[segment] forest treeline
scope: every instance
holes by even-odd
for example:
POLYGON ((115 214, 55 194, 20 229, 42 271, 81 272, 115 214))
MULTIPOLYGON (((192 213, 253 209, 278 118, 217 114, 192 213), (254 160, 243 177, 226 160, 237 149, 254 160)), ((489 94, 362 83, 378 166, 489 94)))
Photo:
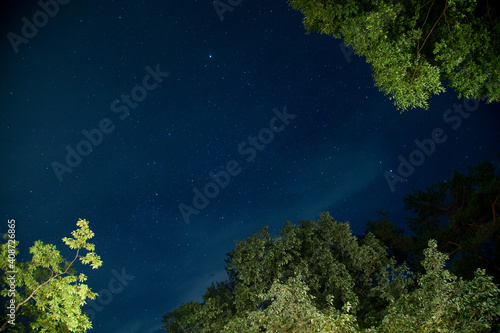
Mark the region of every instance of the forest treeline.
POLYGON ((495 168, 489 161, 469 168, 467 173, 454 172, 448 181, 438 183, 404 197, 405 208, 409 213, 406 232, 388 219, 386 213, 379 211, 379 218, 368 222, 364 235, 354 236, 348 222, 338 222, 327 213, 322 213, 317 221, 300 221, 296 226, 288 221, 276 238, 271 237, 266 226, 247 238, 236 242, 236 249, 228 253, 226 261, 227 280, 211 285, 203 296, 203 302, 192 301, 164 315, 164 328, 169 332, 448 332, 494 332, 499 330, 500 307, 499 270, 500 179, 495 173, 495 168))

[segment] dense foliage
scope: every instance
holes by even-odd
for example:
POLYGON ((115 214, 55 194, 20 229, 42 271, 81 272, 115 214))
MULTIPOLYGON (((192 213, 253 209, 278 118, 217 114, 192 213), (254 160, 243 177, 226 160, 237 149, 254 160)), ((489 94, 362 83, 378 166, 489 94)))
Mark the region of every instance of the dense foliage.
POLYGON ((376 86, 390 97, 401 112, 414 107, 428 108, 428 100, 431 96, 445 91, 444 81, 458 92, 460 98, 484 99, 488 102, 500 101, 500 12, 496 1, 486 0, 448 0, 444 1, 426 0, 397 1, 387 0, 288 0, 291 7, 302 12, 304 16, 303 22, 307 32, 317 31, 338 38, 343 37, 345 44, 352 46, 357 54, 364 57, 371 65, 376 86))
POLYGON ((459 276, 469 279, 473 277, 476 268, 484 268, 489 275, 494 276, 498 284, 500 280, 500 213, 500 177, 496 176, 494 167, 491 163, 486 162, 470 168, 466 174, 455 171, 450 180, 431 185, 425 191, 416 190, 411 194, 404 197, 405 208, 412 213, 408 218, 408 226, 412 233, 406 235, 382 214, 381 218, 377 221, 369 222, 367 232, 372 232, 387 246, 399 262, 407 261, 413 271, 421 271, 420 261, 422 252, 431 238, 436 238, 439 250, 448 254, 451 259, 451 270, 459 276))
MULTIPOLYGON (((19 262, 14 259, 9 259, 9 245, 13 242, 7 242, 0 245, 0 262, 2 291, 1 295, 8 298, 5 311, 1 321, 0 331, 17 332, 85 332, 92 327, 87 314, 82 313, 81 308, 86 303, 86 299, 94 299, 98 295, 91 291, 85 283, 87 277, 83 274, 77 275, 73 265, 78 258, 82 264, 89 264, 93 269, 101 266, 102 262, 96 253, 94 244, 86 242, 95 235, 89 228, 88 221, 80 219, 77 223, 78 229, 72 232, 73 238, 63 238, 63 242, 76 252, 75 257, 70 261, 64 259, 54 245, 46 244, 39 240, 29 249, 33 260, 25 262, 19 262), (15 302, 15 316, 14 325, 8 322, 11 317, 6 316, 10 312, 8 307, 12 298, 15 302), (11 275, 15 276, 15 293, 11 296, 10 279, 11 275), (85 255, 82 255, 83 249, 87 251, 85 255), (10 274, 13 270, 15 274, 10 274)), ((15 253, 18 254, 18 241, 15 241, 15 253)))
POLYGON ((227 265, 228 281, 211 285, 203 297, 203 302, 189 302, 164 315, 164 328, 171 332, 421 332, 488 332, 500 313, 499 288, 483 270, 477 270, 473 279, 468 281, 456 277, 445 268, 446 255, 438 251, 436 241, 430 239, 422 262, 424 273, 414 277, 405 264, 397 265, 394 258, 390 257, 385 246, 371 233, 362 238, 353 236, 348 223, 340 223, 324 212, 318 221, 301 221, 297 227, 288 221, 277 238, 270 238, 266 227, 244 240, 236 243, 236 249, 228 254, 227 265))

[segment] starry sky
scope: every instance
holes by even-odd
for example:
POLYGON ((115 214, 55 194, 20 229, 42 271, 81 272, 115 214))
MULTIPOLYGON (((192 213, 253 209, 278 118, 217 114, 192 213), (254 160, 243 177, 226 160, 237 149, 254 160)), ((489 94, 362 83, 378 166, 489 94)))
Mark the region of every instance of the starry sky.
POLYGON ((63 1, 44 10, 37 1, 2 1, 0 25, 2 29, 0 91, 1 111, 1 234, 7 231, 7 219, 15 218, 20 261, 29 259, 29 248, 38 239, 56 246, 67 259, 75 254, 60 241, 75 229, 78 218, 87 219, 95 235, 93 240, 104 263, 97 271, 78 264, 76 268, 88 275, 88 285, 102 296, 84 309, 91 314, 95 333, 162 333, 162 316, 183 303, 199 299, 211 282, 224 280, 225 254, 234 249, 234 241, 243 239, 267 225, 274 237, 287 220, 317 219, 319 212, 328 211, 338 221, 349 221, 355 234, 363 233, 367 220, 377 218, 376 210, 387 210, 391 219, 404 228, 403 195, 450 177, 453 169, 464 172, 467 166, 486 160, 496 164, 500 144, 498 105, 459 99, 453 90, 432 98, 428 110, 416 109, 400 114, 386 96, 374 86, 370 66, 339 40, 315 33, 306 36, 300 13, 289 8, 285 1, 258 2, 246 0, 222 13, 214 8, 212 1, 63 1), (411 154, 417 147, 416 139, 430 154, 411 154), (404 181, 390 183, 386 175, 404 175, 404 181), (419 164, 410 171, 400 159, 419 164))

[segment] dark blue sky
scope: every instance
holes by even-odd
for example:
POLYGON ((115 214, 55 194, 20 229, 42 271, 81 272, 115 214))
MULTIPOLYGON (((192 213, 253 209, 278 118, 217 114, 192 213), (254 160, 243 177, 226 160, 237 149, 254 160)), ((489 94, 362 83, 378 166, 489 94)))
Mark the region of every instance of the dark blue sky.
POLYGON ((313 33, 305 36, 301 14, 287 7, 286 1, 259 3, 247 0, 223 14, 223 22, 210 1, 161 1, 69 1, 44 23, 37 1, 6 1, 2 14, 0 98, 2 102, 0 142, 2 149, 1 233, 7 231, 7 219, 16 218, 16 234, 20 244, 20 258, 29 258, 29 248, 37 239, 56 245, 67 258, 74 254, 60 241, 75 229, 78 218, 86 218, 95 234, 94 244, 105 265, 95 271, 76 266, 89 276, 88 285, 103 296, 92 309, 94 332, 160 333, 162 315, 185 302, 199 300, 209 283, 224 279, 224 255, 234 248, 234 244, 268 224, 274 236, 288 220, 316 219, 319 212, 327 211, 339 221, 349 221, 355 233, 361 233, 367 220, 376 218, 376 209, 389 210, 389 216, 404 227, 403 195, 450 177, 453 168, 461 171, 484 160, 495 162, 500 145, 498 104, 459 100, 453 91, 431 98, 429 110, 416 109, 400 114, 386 97, 374 87, 369 64, 355 55, 345 57, 339 40, 313 33), (400 155, 408 160, 417 140, 431 140, 433 131, 440 128, 447 140, 435 145, 433 153, 391 191, 383 172, 398 170, 400 155), (41 24, 36 34, 14 48, 7 34, 22 35, 23 16, 32 23, 34 14, 41 24), (199 201, 187 224, 178 205, 192 206, 196 191, 203 191, 207 183, 210 199, 199 201), (463 105, 460 127, 451 113, 446 122, 442 115, 456 105, 463 105), (74 155, 67 164, 68 149, 86 154, 79 161, 74 155), (209 176, 218 173, 220 186, 209 176), (81 132, 88 130, 95 145, 81 132), (286 108, 289 118, 277 117, 286 108), (122 287, 116 283, 116 275, 121 276, 122 287), (57 163, 60 175, 53 171, 57 163))

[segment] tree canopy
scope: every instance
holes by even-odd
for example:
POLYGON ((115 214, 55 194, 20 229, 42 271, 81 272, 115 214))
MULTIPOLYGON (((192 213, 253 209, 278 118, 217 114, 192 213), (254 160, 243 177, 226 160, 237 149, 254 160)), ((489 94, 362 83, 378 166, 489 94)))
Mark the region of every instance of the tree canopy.
MULTIPOLYGON (((63 242, 77 252, 71 261, 64 259, 54 245, 46 244, 39 240, 29 249, 33 260, 24 262, 19 262, 14 259, 9 259, 8 253, 12 252, 12 242, 7 242, 0 245, 0 268, 2 273, 0 281, 2 285, 1 296, 10 298, 6 303, 6 309, 0 323, 0 331, 39 332, 85 332, 92 327, 87 314, 81 312, 81 308, 86 302, 87 298, 94 299, 98 294, 93 292, 84 282, 88 279, 83 273, 77 276, 73 264, 79 259, 82 264, 88 264, 94 269, 102 265, 101 259, 95 252, 94 244, 86 242, 95 235, 89 228, 88 221, 79 219, 77 223, 78 229, 72 232, 73 238, 64 237, 63 242), (13 271, 15 280, 15 293, 11 292, 9 277, 7 273, 13 271), (8 307, 13 299, 15 321, 8 323, 12 317, 6 314, 12 314, 8 307), (82 253, 86 250, 86 255, 82 253)), ((15 255, 19 253, 17 246, 19 241, 15 241, 15 255)))
POLYGON ((343 38, 346 45, 352 46, 357 54, 366 58, 367 62, 371 64, 375 85, 390 98, 401 112, 415 107, 428 108, 428 100, 432 95, 444 92, 446 84, 456 90, 460 97, 485 100, 489 103, 500 101, 500 13, 497 2, 488 0, 448 0, 444 1, 426 0, 397 1, 389 0, 288 0, 291 7, 302 12, 304 16, 303 23, 307 32, 317 31, 337 38, 343 38))
POLYGON ((423 274, 413 275, 405 264, 397 265, 395 259, 388 254, 387 247, 371 233, 361 238, 353 237, 349 224, 336 221, 328 213, 322 213, 318 221, 300 221, 297 227, 288 221, 277 238, 270 238, 267 226, 242 241, 236 242, 236 249, 228 253, 227 266, 228 280, 210 285, 203 297, 203 302, 189 302, 164 315, 163 323, 169 332, 396 332, 488 332, 500 314, 499 288, 483 270, 478 269, 470 282, 457 277, 445 268, 446 255, 438 251, 436 240, 430 240, 424 253, 423 274))
POLYGON ((390 222, 383 213, 379 220, 369 222, 367 232, 373 232, 391 251, 399 262, 407 261, 413 271, 421 271, 420 261, 422 252, 431 238, 436 238, 439 250, 448 254, 451 259, 451 270, 459 276, 469 279, 473 277, 475 268, 484 268, 489 275, 495 276, 496 282, 500 282, 500 213, 500 177, 495 175, 495 168, 490 162, 485 162, 469 168, 467 173, 453 172, 451 179, 431 185, 425 190, 414 190, 413 193, 404 197, 405 209, 411 213, 406 222, 412 234, 404 234, 402 230, 390 222))

